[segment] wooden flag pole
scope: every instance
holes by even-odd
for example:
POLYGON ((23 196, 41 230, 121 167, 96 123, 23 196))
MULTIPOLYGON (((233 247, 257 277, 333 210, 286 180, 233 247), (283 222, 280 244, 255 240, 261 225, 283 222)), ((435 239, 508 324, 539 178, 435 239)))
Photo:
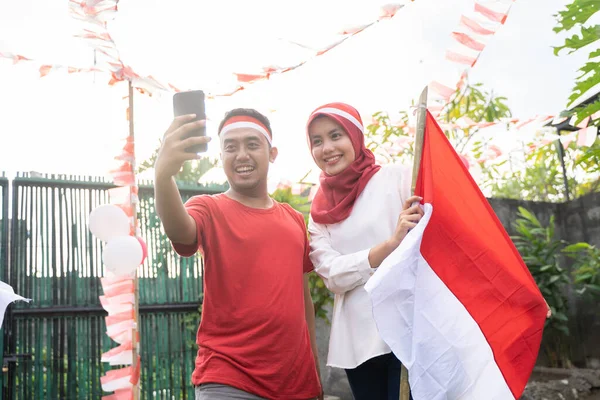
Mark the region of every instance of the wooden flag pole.
MULTIPOLYGON (((134 306, 134 315, 135 327, 132 331, 132 371, 134 371, 138 368, 137 364, 140 344, 138 341, 140 321, 139 320, 139 306, 138 283, 137 268, 134 277, 134 297, 135 301, 134 306)), ((134 92, 131 79, 128 82, 128 88, 129 124, 129 136, 133 142, 134 136, 134 105, 133 100, 134 92)), ((129 198, 132 210, 132 221, 135 236, 137 227, 137 205, 132 200, 131 192, 129 198)), ((136 400, 140 399, 139 381, 133 388, 133 399, 136 400)), ((132 162, 132 169, 135 173, 135 162, 132 162)))
MULTIPOLYGON (((413 169, 412 173, 411 194, 414 195, 421 161, 426 118, 428 89, 426 86, 422 92, 418 101, 416 135, 415 139, 414 156, 413 169)), ((410 387, 408 379, 408 369, 402 364, 401 370, 400 393, 399 400, 410 400, 410 387)))
POLYGON ((414 154, 414 159, 412 177, 411 194, 414 195, 418 173, 420 166, 425 128, 427 105, 428 89, 426 86, 422 92, 419 99, 417 111, 417 121, 414 154))

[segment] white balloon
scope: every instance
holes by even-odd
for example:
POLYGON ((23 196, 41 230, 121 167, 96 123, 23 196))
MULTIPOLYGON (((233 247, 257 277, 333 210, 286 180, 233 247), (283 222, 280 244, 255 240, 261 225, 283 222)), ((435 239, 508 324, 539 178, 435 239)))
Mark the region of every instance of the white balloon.
POLYGON ((108 242, 111 238, 119 236, 125 236, 129 234, 130 230, 130 224, 128 216, 122 209, 115 205, 107 204, 96 208, 90 213, 89 220, 89 229, 94 236, 103 241, 108 242))
POLYGON ((143 251, 140 242, 134 236, 119 236, 111 239, 104 248, 103 257, 103 261, 106 268, 113 273, 119 275, 124 275, 133 274, 142 261, 143 255, 143 251))

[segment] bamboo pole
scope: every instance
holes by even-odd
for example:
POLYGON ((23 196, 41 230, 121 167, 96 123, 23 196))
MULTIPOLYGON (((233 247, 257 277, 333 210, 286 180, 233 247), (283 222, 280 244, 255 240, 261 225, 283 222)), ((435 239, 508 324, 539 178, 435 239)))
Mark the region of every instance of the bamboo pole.
MULTIPOLYGON (((139 302, 138 283, 137 268, 134 274, 134 296, 135 300, 134 307, 134 320, 136 324, 134 329, 132 331, 132 343, 134 344, 132 347, 132 371, 136 371, 140 344, 138 341, 140 323, 139 316, 139 302)), ((129 136, 133 141, 134 137, 134 105, 133 100, 134 92, 131 80, 129 80, 128 83, 129 131, 129 136)), ((133 233, 136 234, 137 226, 137 205, 132 200, 132 196, 130 192, 130 202, 132 209, 132 213, 133 233)), ((133 387, 133 396, 134 400, 138 400, 140 397, 140 383, 139 383, 133 387)), ((135 173, 135 156, 132 162, 132 169, 135 173)))
MULTIPOLYGON (((418 101, 416 135, 415 139, 414 156, 411 189, 411 194, 414 195, 420 166, 423 147, 423 143, 425 128, 427 105, 428 88, 426 86, 422 92, 418 101)), ((402 364, 401 370, 400 393, 399 400, 409 400, 410 396, 410 387, 408 379, 408 369, 402 364)))
POLYGON ((424 135, 426 118, 428 89, 426 86, 422 92, 419 99, 417 111, 417 121, 415 141, 413 170, 412 177, 411 194, 414 195, 418 173, 420 167, 424 135))

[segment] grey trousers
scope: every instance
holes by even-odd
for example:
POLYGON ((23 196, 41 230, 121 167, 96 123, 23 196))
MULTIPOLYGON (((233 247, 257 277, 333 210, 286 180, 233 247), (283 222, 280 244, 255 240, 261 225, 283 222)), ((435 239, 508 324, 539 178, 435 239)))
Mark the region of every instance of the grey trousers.
POLYGON ((238 400, 268 400, 255 395, 227 385, 208 383, 210 384, 203 384, 195 388, 195 400, 231 400, 229 399, 238 400))
POLYGON ((227 385, 208 383, 210 384, 203 384, 195 388, 195 400, 266 400, 263 398, 255 395, 227 385))

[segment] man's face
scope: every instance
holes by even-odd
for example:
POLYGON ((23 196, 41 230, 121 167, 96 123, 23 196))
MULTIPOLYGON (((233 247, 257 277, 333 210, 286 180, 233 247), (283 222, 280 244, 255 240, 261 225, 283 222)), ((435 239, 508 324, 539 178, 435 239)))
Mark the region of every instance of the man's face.
POLYGON ((232 189, 243 194, 246 193, 253 193, 257 191, 267 190, 267 179, 269 163, 275 160, 277 153, 277 149, 270 146, 263 134, 251 128, 239 128, 226 132, 221 138, 221 156, 226 176, 232 189))

